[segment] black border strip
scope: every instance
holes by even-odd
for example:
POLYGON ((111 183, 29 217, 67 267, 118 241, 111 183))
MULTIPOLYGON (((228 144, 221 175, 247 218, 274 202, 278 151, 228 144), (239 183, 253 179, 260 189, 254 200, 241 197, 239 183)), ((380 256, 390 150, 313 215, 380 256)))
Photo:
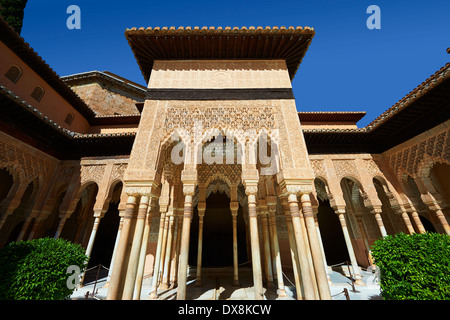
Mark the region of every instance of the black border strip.
POLYGON ((148 89, 146 97, 147 100, 264 100, 287 99, 294 99, 294 96, 292 88, 259 88, 257 89, 148 89))

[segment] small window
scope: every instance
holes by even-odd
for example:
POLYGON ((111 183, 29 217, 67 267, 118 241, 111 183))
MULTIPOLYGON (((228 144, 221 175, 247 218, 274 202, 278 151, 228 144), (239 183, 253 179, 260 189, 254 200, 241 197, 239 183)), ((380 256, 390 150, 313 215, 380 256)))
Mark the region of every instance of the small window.
POLYGON ((72 125, 74 118, 73 114, 71 113, 70 113, 66 116, 65 123, 69 125, 69 126, 72 125))
POLYGON ((43 97, 45 92, 43 88, 39 86, 33 90, 33 91, 31 95, 35 100, 39 102, 41 101, 43 97))
POLYGON ((12 81, 12 82, 16 84, 22 75, 22 71, 18 66, 12 65, 5 75, 5 77, 12 81))

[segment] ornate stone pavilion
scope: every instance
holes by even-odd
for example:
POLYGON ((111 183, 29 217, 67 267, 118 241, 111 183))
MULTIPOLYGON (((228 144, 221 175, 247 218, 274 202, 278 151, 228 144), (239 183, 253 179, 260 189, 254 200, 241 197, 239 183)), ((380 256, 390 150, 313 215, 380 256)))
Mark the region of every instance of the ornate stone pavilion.
POLYGON ((431 231, 449 234, 450 156, 449 108, 450 64, 444 66, 366 127, 358 128, 357 124, 365 112, 298 112, 291 83, 315 34, 313 28, 252 28, 143 28, 126 30, 125 35, 148 86, 144 87, 112 73, 96 71, 60 77, 1 19, 0 104, 0 244, 48 236, 64 238, 82 244, 91 258, 90 265, 102 264, 109 267, 108 299, 143 299, 142 294, 154 299, 166 288, 177 288, 177 299, 186 300, 189 265, 198 286, 202 284, 202 267, 231 267, 234 285, 239 286, 240 267, 245 264, 252 269, 255 299, 264 299, 264 288, 275 287, 280 297, 286 295, 283 270, 290 269, 295 277, 297 300, 331 299, 327 267, 348 260, 358 283, 361 268, 373 265, 369 248, 376 239, 387 235, 431 231), (141 290, 143 281, 152 278, 151 291, 141 290))

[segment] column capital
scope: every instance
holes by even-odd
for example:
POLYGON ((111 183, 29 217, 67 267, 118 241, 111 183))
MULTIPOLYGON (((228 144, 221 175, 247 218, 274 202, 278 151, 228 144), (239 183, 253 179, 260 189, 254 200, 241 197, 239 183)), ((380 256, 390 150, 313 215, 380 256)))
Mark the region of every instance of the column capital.
POLYGON ((202 201, 199 201, 197 205, 197 207, 200 215, 200 211, 204 213, 206 209, 206 202, 202 201))
POLYGON ((344 214, 346 214, 346 207, 344 206, 337 206, 333 207, 333 209, 337 215, 344 214))
POLYGON ((194 196, 195 192, 195 184, 183 184, 183 194, 186 196, 194 196))
POLYGON ((100 209, 96 209, 98 210, 94 210, 94 215, 93 213, 94 218, 103 218, 106 212, 107 211, 100 209))
POLYGON ((309 194, 313 192, 314 190, 313 185, 313 181, 308 180, 304 180, 298 179, 300 180, 282 180, 279 185, 280 185, 280 189, 282 193, 286 195, 293 194, 299 195, 302 194, 309 194))
POLYGON ((140 196, 160 196, 157 192, 158 186, 155 182, 151 181, 143 183, 141 182, 134 183, 132 182, 125 183, 125 187, 124 192, 129 196, 139 197, 140 196))
POLYGON ((256 196, 256 195, 258 191, 258 186, 255 184, 245 184, 245 192, 247 196, 251 195, 256 196))
POLYGON ((236 215, 239 208, 239 202, 235 201, 231 201, 230 204, 230 209, 232 212, 233 215, 235 213, 236 215))

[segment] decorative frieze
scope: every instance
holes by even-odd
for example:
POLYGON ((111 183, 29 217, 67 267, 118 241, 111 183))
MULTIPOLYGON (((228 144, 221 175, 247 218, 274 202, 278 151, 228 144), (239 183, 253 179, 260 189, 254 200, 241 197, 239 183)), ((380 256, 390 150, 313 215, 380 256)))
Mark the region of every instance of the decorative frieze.
POLYGON ((450 130, 448 129, 437 133, 413 144, 408 142, 405 147, 389 155, 389 164, 398 177, 403 172, 405 172, 412 177, 419 175, 422 175, 421 168, 430 167, 433 163, 440 162, 450 164, 450 130))
POLYGON ((339 182, 343 177, 347 176, 351 176, 355 178, 359 179, 360 176, 358 172, 358 169, 354 160, 352 159, 348 159, 350 160, 344 159, 346 160, 333 160, 333 162, 336 172, 338 179, 339 177, 339 182))
POLYGON ((11 172, 13 176, 18 176, 19 180, 25 184, 29 183, 35 179, 40 175, 46 177, 49 172, 50 168, 50 164, 46 161, 22 150, 14 146, 0 142, 0 167, 5 168, 11 172))
POLYGON ((80 182, 82 186, 83 185, 88 182, 94 182, 98 184, 96 185, 100 185, 100 183, 103 177, 103 175, 105 171, 105 166, 104 164, 101 164, 97 165, 83 165, 81 168, 81 178, 80 182))

